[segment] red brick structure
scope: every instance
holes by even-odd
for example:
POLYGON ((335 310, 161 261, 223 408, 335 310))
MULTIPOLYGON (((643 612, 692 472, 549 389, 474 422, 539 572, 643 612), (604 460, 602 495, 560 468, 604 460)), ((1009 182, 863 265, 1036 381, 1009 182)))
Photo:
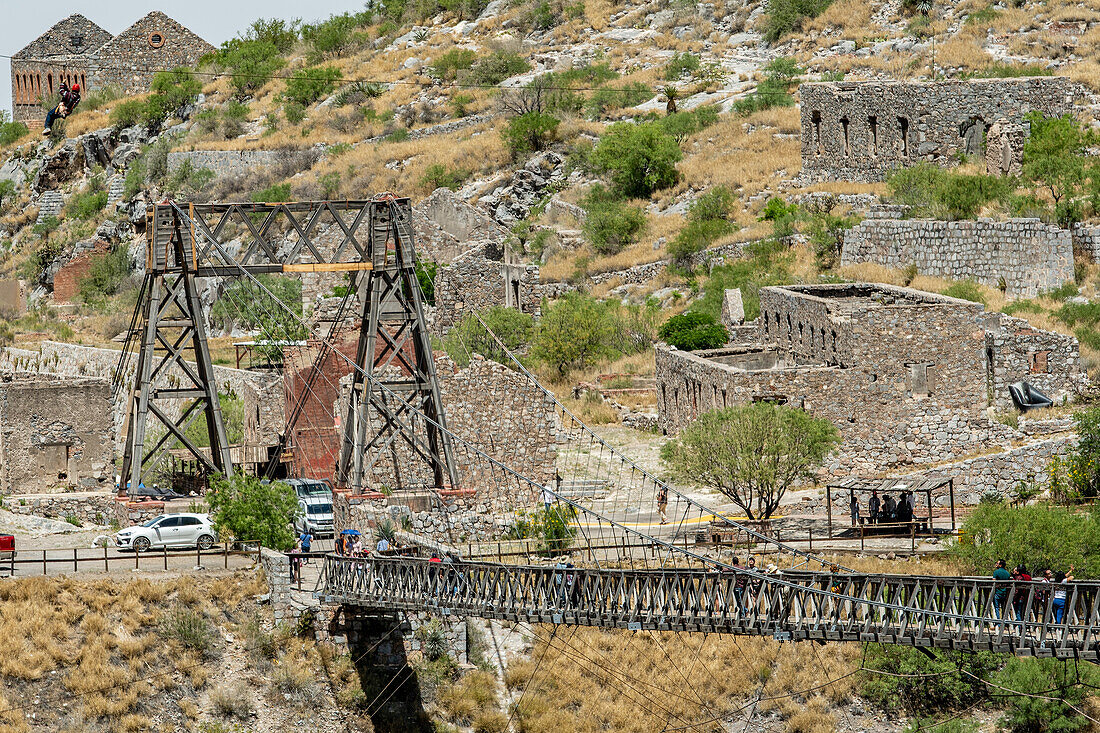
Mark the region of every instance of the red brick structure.
POLYGON ((147 92, 155 71, 182 67, 193 67, 203 55, 215 51, 214 47, 162 12, 155 11, 148 14, 121 33, 115 36, 80 14, 74 14, 60 21, 13 56, 11 62, 11 76, 14 120, 37 124, 44 119, 47 105, 55 104, 60 87, 79 84, 83 90, 114 86, 127 95, 147 92))
POLYGON ((106 255, 110 249, 110 245, 105 242, 97 242, 93 249, 78 255, 60 269, 54 276, 54 289, 53 293, 55 302, 72 302, 79 294, 81 281, 88 275, 95 261, 106 255))

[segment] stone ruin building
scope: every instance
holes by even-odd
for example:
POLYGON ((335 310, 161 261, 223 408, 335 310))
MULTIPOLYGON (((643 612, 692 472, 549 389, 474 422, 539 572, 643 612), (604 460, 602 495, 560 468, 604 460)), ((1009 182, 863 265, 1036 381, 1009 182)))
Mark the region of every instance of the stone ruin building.
POLYGON ((72 487, 89 490, 113 486, 113 442, 111 436, 111 393, 107 379, 89 377, 77 378, 7 373, 0 382, 0 492, 7 494, 28 494, 72 487))
POLYGON ((40 123, 45 117, 44 101, 52 100, 63 85, 79 84, 83 91, 115 86, 125 95, 147 92, 156 70, 195 66, 201 57, 216 50, 213 46, 162 12, 152 11, 115 37, 79 13, 60 21, 13 56, 11 62, 11 77, 14 120, 30 123, 40 123))
POLYGON ((1008 385, 1024 379, 1058 402, 1068 400, 1087 383, 1075 338, 1033 328, 1020 319, 985 311, 981 304, 901 287, 862 283, 858 284, 767 287, 760 290, 760 318, 731 330, 732 345, 708 351, 684 352, 661 344, 656 351, 659 427, 667 433, 677 433, 704 411, 754 401, 775 401, 800 407, 835 423, 844 441, 826 469, 838 476, 860 471, 877 474, 915 466, 958 460, 995 444, 1007 446, 1022 435, 989 417, 987 409, 1005 410, 1013 407, 1008 385))
POLYGON ((925 161, 943 165, 953 161, 958 153, 976 156, 986 154, 986 134, 992 127, 997 170, 1013 171, 1025 136, 1019 131, 1025 115, 1033 110, 1056 116, 1070 112, 1078 87, 1066 77, 1029 77, 1025 78, 930 81, 811 82, 800 85, 802 175, 812 180, 880 181, 892 170, 925 161))

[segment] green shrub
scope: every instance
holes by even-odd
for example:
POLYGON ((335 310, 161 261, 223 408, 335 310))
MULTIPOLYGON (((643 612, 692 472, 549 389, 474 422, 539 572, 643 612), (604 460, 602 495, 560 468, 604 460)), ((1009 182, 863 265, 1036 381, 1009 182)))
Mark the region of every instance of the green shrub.
POLYGON ((655 191, 672 186, 680 180, 676 165, 682 158, 682 153, 674 138, 666 133, 658 124, 652 122, 639 124, 627 122, 612 124, 601 138, 592 155, 592 162, 600 171, 609 175, 613 191, 620 196, 647 198, 655 191))
POLYGON ((439 266, 437 262, 429 260, 424 260, 416 259, 414 266, 414 271, 416 275, 423 299, 425 304, 433 306, 436 305, 435 288, 435 281, 439 266))
POLYGON ((309 106, 326 95, 331 93, 342 78, 342 74, 340 70, 334 67, 313 67, 296 71, 287 82, 283 97, 290 103, 304 106, 309 106))
POLYGON ((477 59, 477 54, 473 50, 461 48, 452 48, 435 59, 428 69, 430 75, 434 78, 444 81, 454 81, 459 72, 471 69, 477 59))
POLYGON ((675 81, 681 78, 685 73, 692 74, 700 69, 701 63, 699 57, 689 52, 676 52, 665 68, 664 77, 665 81, 675 81))
POLYGON ((705 105, 690 111, 679 112, 663 117, 656 121, 664 131, 678 140, 681 140, 713 125, 718 121, 718 107, 711 105, 705 105))
POLYGON ((9 121, 6 110, 0 110, 0 147, 9 145, 17 141, 28 133, 28 128, 24 123, 9 121))
POLYGON ((301 124, 305 118, 305 109, 303 105, 295 103, 289 103, 284 106, 284 114, 288 123, 295 125, 301 124))
POLYGON ((184 107, 195 102, 202 89, 202 83, 188 69, 180 67, 168 71, 156 72, 149 88, 153 94, 149 101, 158 107, 167 117, 184 107))
POLYGON ((587 213, 582 229, 597 252, 604 255, 615 254, 627 245, 636 241, 646 225, 646 218, 644 213, 639 207, 630 205, 608 194, 604 187, 596 184, 580 203, 587 213))
POLYGON ((214 645, 215 637, 212 627, 201 611, 193 609, 181 603, 174 606, 163 614, 160 624, 160 635, 165 638, 176 641, 188 649, 198 652, 208 657, 214 645))
POLYGON ((259 18, 250 25, 243 35, 244 40, 253 42, 270 43, 282 54, 288 53, 297 41, 299 36, 300 21, 296 20, 288 22, 284 20, 275 18, 268 19, 259 18))
POLYGON ((832 0, 767 0, 767 15, 765 21, 763 34, 768 43, 775 43, 786 34, 801 28, 804 20, 816 18, 831 4, 832 0))
POLYGON ((281 202, 291 201, 291 185, 288 181, 283 183, 273 184, 266 188, 252 194, 251 200, 258 203, 281 202))
POLYGON ((773 241, 746 248, 746 257, 712 268, 704 289, 703 298, 693 305, 693 310, 709 313, 717 319, 721 311, 725 290, 735 288, 741 289, 746 319, 751 321, 759 316, 759 287, 790 284, 793 280, 788 267, 791 256, 786 248, 773 241))
POLYGON ((679 262, 687 260, 690 256, 705 249, 718 239, 734 231, 736 227, 730 219, 735 198, 733 192, 726 186, 720 185, 710 189, 696 200, 689 209, 687 225, 668 246, 669 255, 679 262))
POLYGON ((356 28, 371 23, 373 14, 365 11, 357 14, 345 13, 331 16, 327 19, 317 23, 303 25, 301 31, 302 39, 310 44, 314 58, 336 57, 341 55, 357 42, 356 28))
POLYGON ((986 300, 978 284, 969 280, 955 282, 941 292, 946 296, 983 304, 986 305, 986 300))
POLYGON ((384 138, 384 142, 394 143, 403 142, 409 140, 409 132, 407 128, 400 127, 395 129, 384 138))
POLYGON ((803 72, 792 58, 778 57, 764 67, 765 78, 752 93, 735 103, 734 110, 743 115, 776 107, 794 106, 794 99, 790 92, 790 88, 798 74, 803 72))
POLYGON ((240 280, 233 282, 211 308, 211 323, 220 328, 230 328, 236 324, 246 329, 261 331, 263 339, 274 340, 297 340, 304 337, 304 328, 298 320, 301 316, 301 279, 268 274, 260 274, 255 283, 250 280, 240 280), (284 306, 294 309, 292 315, 284 306))
POLYGON ((294 535, 291 529, 291 524, 299 513, 298 500, 294 489, 281 481, 263 482, 258 478, 238 473, 228 479, 213 476, 206 498, 214 523, 214 527, 220 536, 241 541, 258 542, 267 547, 282 551, 289 550, 294 544, 294 535))
POLYGON ((73 197, 67 207, 72 216, 83 221, 94 219, 106 207, 108 195, 104 190, 93 190, 81 193, 73 197))
POLYGON ((613 88, 599 88, 593 91, 587 103, 586 108, 589 116, 594 119, 601 117, 609 111, 632 107, 642 103, 653 96, 652 90, 646 85, 640 82, 630 82, 621 87, 613 88))
POLYGON ((122 284, 131 273, 131 263, 128 248, 124 246, 120 246, 103 256, 93 260, 92 264, 86 276, 80 280, 79 286, 81 299, 85 302, 91 304, 101 304, 108 298, 116 294, 122 284))
POLYGON ((1001 724, 1005 729, 1014 733, 1068 733, 1089 728, 1089 721, 1078 712, 1091 688, 1100 682, 1100 677, 1092 666, 1074 664, 1072 669, 1068 669, 1065 660, 1012 657, 991 681, 1002 688, 1024 694, 1016 695, 997 690, 998 694, 1004 694, 1003 702, 1007 709, 1001 724))
POLYGON ((227 71, 238 96, 250 95, 264 86, 285 63, 276 44, 270 40, 250 40, 235 38, 223 43, 220 49, 211 56, 210 60, 227 71))
POLYGON ((461 168, 449 168, 442 164, 432 164, 425 172, 420 181, 421 186, 429 191, 433 191, 441 187, 454 191, 460 188, 471 175, 472 171, 461 168))
POLYGON ((1093 550, 1100 539, 1100 522, 1093 513, 1080 513, 1060 507, 1033 505, 1012 508, 1004 503, 982 501, 963 523, 964 540, 953 544, 949 550, 974 572, 984 574, 991 573, 995 560, 1005 558, 1010 566, 1024 561, 1033 572, 1046 568, 1065 569, 1072 564, 1084 575, 1095 577, 1100 571, 1100 558, 1093 550))
POLYGON ((1014 182, 1010 179, 978 174, 972 175, 945 170, 931 163, 921 162, 911 167, 900 169, 887 178, 892 202, 913 207, 912 215, 918 217, 952 220, 974 218, 983 207, 994 202, 1007 203, 1015 188, 1014 182))
POLYGON ((531 67, 529 63, 517 54, 497 51, 486 57, 479 59, 469 68, 468 81, 476 85, 496 86, 508 78, 529 71, 531 67))
POLYGON ((134 126, 143 121, 146 107, 144 100, 130 99, 118 103, 112 108, 109 119, 112 125, 117 129, 122 129, 134 126))
POLYGON ((716 322, 715 316, 700 312, 691 311, 671 317, 658 331, 659 337, 672 346, 687 351, 718 348, 728 342, 728 333, 725 326, 716 322))
POLYGON ((1020 64, 995 62, 979 70, 966 73, 962 78, 1008 78, 1042 76, 1051 76, 1054 72, 1052 68, 1037 64, 1020 64))
POLYGON ((976 703, 989 697, 986 685, 969 674, 984 679, 998 664, 998 657, 992 653, 936 652, 930 658, 917 649, 875 644, 867 646, 863 667, 871 671, 885 674, 860 673, 860 695, 884 711, 909 715, 930 714, 959 709, 976 703))
POLYGON ((502 136, 514 159, 533 152, 537 152, 546 148, 556 137, 560 120, 550 115, 539 112, 529 112, 510 119, 502 132, 502 136))
POLYGON ((497 339, 511 352, 523 352, 530 346, 535 332, 535 324, 532 316, 512 308, 495 306, 478 313, 485 326, 472 314, 467 315, 453 327, 444 340, 444 348, 455 363, 461 367, 468 365, 471 354, 478 354, 512 367, 512 361, 505 353, 497 339))

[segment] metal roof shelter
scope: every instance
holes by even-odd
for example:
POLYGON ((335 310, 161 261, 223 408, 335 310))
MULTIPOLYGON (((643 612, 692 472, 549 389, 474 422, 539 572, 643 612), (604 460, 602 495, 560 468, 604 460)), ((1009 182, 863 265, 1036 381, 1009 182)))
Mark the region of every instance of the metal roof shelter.
MULTIPOLYGON (((953 532, 956 528, 956 522, 953 483, 951 478, 941 479, 937 478, 923 479, 908 477, 886 478, 865 478, 854 476, 826 485, 828 521, 828 537, 833 538, 832 494, 836 490, 847 490, 853 500, 857 492, 864 493, 877 493, 882 496, 907 491, 925 495, 927 512, 927 533, 932 534, 932 493, 946 487, 949 495, 951 526, 953 532)), ((916 523, 919 517, 914 516, 906 525, 916 523)))

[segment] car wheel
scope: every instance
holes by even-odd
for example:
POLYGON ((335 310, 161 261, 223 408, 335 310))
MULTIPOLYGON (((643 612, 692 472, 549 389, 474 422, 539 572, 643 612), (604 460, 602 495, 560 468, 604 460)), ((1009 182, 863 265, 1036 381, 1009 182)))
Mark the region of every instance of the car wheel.
POLYGON ((200 551, 208 551, 214 544, 214 538, 209 535, 203 535, 198 538, 197 546, 200 551))
POLYGON ((147 537, 140 537, 135 538, 132 544, 133 548, 136 552, 145 552, 150 548, 151 544, 150 540, 147 537))

